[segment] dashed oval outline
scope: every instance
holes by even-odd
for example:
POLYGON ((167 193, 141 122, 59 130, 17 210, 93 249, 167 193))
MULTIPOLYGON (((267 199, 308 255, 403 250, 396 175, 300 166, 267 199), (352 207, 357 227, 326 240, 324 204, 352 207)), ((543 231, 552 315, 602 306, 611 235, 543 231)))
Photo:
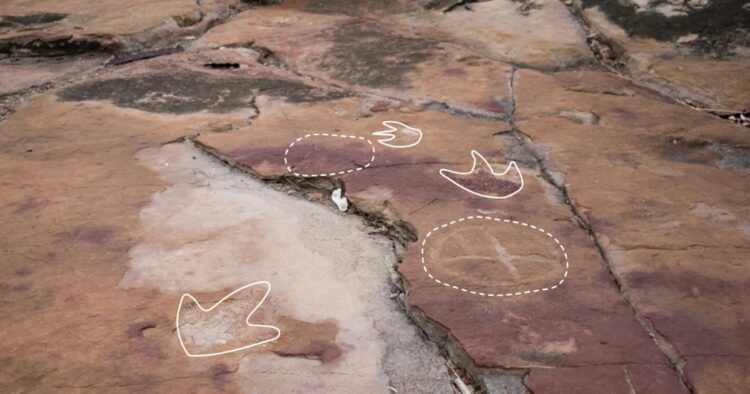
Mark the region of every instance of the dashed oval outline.
POLYGON ((370 139, 364 137, 349 135, 329 133, 310 133, 298 138, 287 147, 284 153, 284 163, 287 169, 287 171, 298 177, 318 177, 342 175, 353 172, 362 170, 371 166, 375 159, 375 147, 373 143, 370 139), (369 162, 362 166, 358 166, 352 169, 344 170, 327 173, 313 174, 306 174, 294 172, 290 166, 289 166, 287 157, 290 150, 295 144, 307 138, 313 137, 316 136, 333 137, 364 140, 369 144, 372 150, 372 155, 369 162))
POLYGON ((556 289, 564 283, 568 275, 569 269, 569 261, 567 251, 557 238, 547 231, 540 227, 516 220, 478 215, 464 217, 436 227, 427 233, 422 242, 421 249, 421 258, 422 268, 429 278, 446 287, 466 293, 486 297, 510 297, 550 291, 556 289), (564 258, 565 264, 565 270, 562 278, 555 285, 522 291, 505 293, 501 292, 493 293, 488 293, 472 290, 440 280, 430 273, 425 262, 425 249, 427 241, 432 234, 440 230, 448 227, 454 224, 471 220, 488 220, 496 222, 518 225, 536 230, 546 235, 554 241, 560 249, 564 258))

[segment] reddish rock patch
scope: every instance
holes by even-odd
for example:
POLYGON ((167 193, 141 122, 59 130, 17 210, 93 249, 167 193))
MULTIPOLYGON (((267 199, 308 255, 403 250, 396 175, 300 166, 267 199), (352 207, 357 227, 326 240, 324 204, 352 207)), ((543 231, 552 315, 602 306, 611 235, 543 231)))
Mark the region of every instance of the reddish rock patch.
POLYGON ((284 335, 277 341, 271 345, 272 351, 278 355, 284 357, 299 357, 318 360, 324 363, 329 363, 334 361, 340 357, 344 351, 340 345, 336 343, 335 339, 339 329, 335 322, 329 321, 314 323, 306 322, 294 319, 290 317, 280 317, 279 323, 284 329, 284 335))

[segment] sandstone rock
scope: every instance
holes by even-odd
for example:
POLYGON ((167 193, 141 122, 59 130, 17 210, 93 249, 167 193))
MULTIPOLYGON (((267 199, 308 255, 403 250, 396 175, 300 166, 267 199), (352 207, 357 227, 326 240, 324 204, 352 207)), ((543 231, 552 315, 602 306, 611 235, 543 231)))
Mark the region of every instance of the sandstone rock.
POLYGON ((163 0, 143 2, 134 5, 117 1, 100 1, 92 4, 86 1, 71 1, 61 2, 44 0, 32 2, 20 1, 6 1, 0 10, 4 23, 0 23, 0 53, 8 53, 12 55, 63 55, 97 51, 112 51, 158 45, 206 28, 208 22, 217 18, 222 11, 235 2, 231 0, 213 0, 196 2, 191 0, 163 0))
MULTIPOLYGON (((268 189, 184 143, 161 144, 178 138, 194 122, 241 116, 200 114, 176 116, 117 107, 110 104, 56 102, 53 96, 44 96, 0 126, 7 149, 0 160, 5 174, 15 174, 27 179, 8 189, 3 206, 7 226, 17 226, 14 236, 3 239, 4 258, 15 263, 4 266, 2 293, 10 302, 4 311, 13 316, 3 350, 21 346, 33 351, 12 355, 3 371, 4 388, 73 389, 87 386, 104 389, 123 385, 145 390, 184 391, 186 380, 198 391, 240 390, 244 385, 256 392, 275 392, 279 386, 303 389, 312 385, 338 391, 392 386, 400 391, 449 392, 448 375, 434 345, 425 342, 389 297, 392 256, 388 240, 371 238, 358 220, 268 189), (263 349, 211 359, 189 359, 180 348, 174 333, 174 315, 180 293, 190 292, 206 303, 261 277, 272 280, 274 288, 256 318, 279 325, 283 336, 263 349), (57 319, 87 335, 60 330, 57 319), (61 367, 53 354, 69 354, 66 365, 61 367), (25 335, 33 325, 46 327, 33 336, 25 335), (274 256, 264 247, 269 241, 278 244, 274 256), (358 248, 341 250, 337 245, 341 240, 358 248), (341 283, 340 294, 319 293, 336 291, 332 280, 341 283), (296 378, 273 372, 294 370, 296 378), (253 233, 254 242, 238 241, 253 233), (304 270, 307 284, 298 281, 304 270), (30 240, 47 246, 31 247, 30 240), (329 220, 329 230, 319 226, 329 220), (276 238, 289 242, 281 247, 276 238)), ((228 324, 226 310, 223 318, 201 325, 188 319, 185 334, 191 345, 206 349, 237 344, 236 328, 228 324)), ((3 182, 16 182, 6 175, 3 182)))
POLYGON ((0 6, 0 48, 8 55, 0 126, 1 230, 0 294, 5 302, 0 391, 229 392, 452 392, 456 390, 517 393, 644 392, 743 392, 748 370, 747 290, 748 272, 750 138, 739 125, 679 103, 716 104, 741 118, 745 49, 737 29, 693 31, 697 15, 716 15, 714 3, 624 3, 586 2, 570 12, 557 2, 353 1, 160 1, 134 5, 12 1, 0 6), (105 67, 68 54, 125 50, 105 67), (200 311, 244 286, 264 279, 273 284, 233 294, 211 311, 200 311), (582 33, 598 59, 630 76, 633 82, 593 62, 582 33), (187 357, 196 353, 243 349, 213 357, 187 357))
POLYGON ((0 72, 4 76, 0 82, 0 95, 18 92, 35 86, 39 86, 62 79, 69 78, 94 69, 104 61, 101 57, 84 56, 80 58, 64 59, 46 61, 34 59, 23 59, 7 60, 0 63, 0 72))
POLYGON ((738 112, 750 107, 747 92, 750 88, 750 83, 745 76, 750 72, 750 40, 746 26, 750 21, 741 1, 727 2, 710 1, 681 3, 671 2, 613 2, 594 0, 584 0, 577 3, 588 23, 622 48, 624 59, 635 77, 652 87, 702 108, 721 111, 738 112))
POLYGON ((524 1, 497 0, 472 4, 470 9, 457 8, 448 13, 415 16, 411 22, 437 31, 450 41, 454 40, 487 57, 536 68, 549 69, 564 68, 581 64, 591 60, 591 56, 583 32, 565 7, 558 1, 524 1))
MULTIPOLYGON (((627 309, 615 287, 602 280, 608 276, 587 233, 573 226, 568 208, 563 203, 550 204, 542 185, 543 180, 533 167, 522 168, 527 181, 522 193, 500 204, 468 194, 439 176, 437 171, 443 167, 463 168, 470 165, 468 151, 480 146, 497 168, 509 159, 500 143, 490 149, 498 123, 455 117, 437 112, 400 110, 400 121, 424 130, 424 139, 418 146, 402 150, 377 149, 373 165, 361 171, 340 175, 356 208, 359 201, 378 199, 399 213, 399 218, 416 226, 417 241, 407 251, 399 269, 409 285, 409 304, 449 330, 479 368, 530 368, 530 379, 544 379, 548 372, 571 365, 614 364, 602 377, 606 377, 608 388, 625 382, 621 364, 635 363, 649 366, 638 379, 645 382, 656 378, 667 391, 680 392, 679 381, 662 362, 660 353, 627 309), (514 229, 514 224, 498 225, 484 215, 527 222, 559 236, 570 258, 570 271, 565 282, 551 290, 531 292, 557 283, 565 274, 565 263, 554 242, 543 234, 538 236, 514 229), (431 278, 423 270, 420 258, 421 243, 434 228, 458 219, 477 216, 481 219, 464 221, 455 232, 439 234, 427 244, 431 278), (502 251, 500 259, 509 265, 494 266, 490 263, 502 251), (618 337, 604 335, 612 330, 618 330, 618 337), (608 318, 604 320, 597 316, 606 309, 608 318), (455 133, 459 129, 472 130, 469 134, 455 133), (466 250, 471 250, 476 257, 466 258, 466 250)), ((315 124, 317 130, 339 131, 366 138, 369 132, 379 130, 381 120, 393 118, 394 113, 378 113, 364 119, 336 114, 354 112, 319 104, 306 107, 259 101, 260 116, 254 123, 255 133, 202 136, 198 140, 232 160, 254 169, 263 168, 262 176, 281 176, 287 172, 283 164, 284 150, 297 137, 296 124, 315 124)), ((595 369, 576 369, 567 376, 572 384, 583 384, 595 369)), ((334 107, 359 106, 359 99, 351 98, 338 101, 334 107)), ((332 142, 319 141, 321 153, 332 142)), ((315 165, 301 162, 296 165, 315 165)))
POLYGON ((592 92, 570 92, 561 81, 572 78, 585 82, 600 79, 598 73, 577 73, 560 77, 522 71, 514 84, 521 121, 517 126, 536 143, 546 146, 555 166, 561 171, 568 196, 597 237, 610 266, 630 301, 657 334, 671 344, 665 347, 698 391, 710 391, 715 383, 704 376, 724 373, 724 360, 733 360, 726 384, 733 387, 740 384, 736 372, 747 368, 742 316, 745 312, 740 300, 747 297, 743 283, 748 280, 744 258, 748 236, 742 226, 750 217, 747 207, 747 164, 749 139, 742 129, 702 113, 640 96, 620 97, 592 92), (534 115, 572 106, 601 115, 600 124, 592 128, 534 115), (732 154, 718 147, 724 143, 737 150, 732 154), (707 361, 702 354, 726 355, 707 361), (735 166, 727 167, 719 163, 735 159, 735 166))
POLYGON ((355 91, 374 89, 386 96, 405 96, 426 103, 436 103, 481 117, 499 119, 508 115, 508 101, 507 76, 510 70, 509 65, 478 56, 458 46, 394 31, 399 25, 396 21, 388 20, 384 23, 354 22, 351 17, 340 15, 317 15, 280 6, 247 11, 228 23, 211 30, 196 44, 199 48, 238 45, 252 41, 254 46, 273 49, 274 54, 287 62, 296 70, 323 80, 332 80, 355 91), (467 81, 477 89, 465 89, 467 81), (441 79, 441 84, 434 84, 435 77, 441 79))

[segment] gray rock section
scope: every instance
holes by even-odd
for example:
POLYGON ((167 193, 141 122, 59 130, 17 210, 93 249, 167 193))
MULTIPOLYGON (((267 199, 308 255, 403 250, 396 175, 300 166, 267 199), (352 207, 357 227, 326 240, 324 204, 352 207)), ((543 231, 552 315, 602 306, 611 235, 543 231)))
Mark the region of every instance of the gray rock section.
POLYGON ((249 352, 241 359, 238 374, 248 393, 303 392, 314 386, 317 392, 387 392, 390 386, 400 393, 452 393, 448 370, 435 345, 426 340, 390 296, 396 258, 392 242, 386 238, 368 234, 368 229, 359 218, 337 212, 336 208, 310 203, 269 188, 261 183, 206 156, 187 142, 142 150, 137 156, 140 163, 159 173, 171 186, 153 196, 151 203, 142 209, 140 215, 143 225, 142 241, 130 249, 130 268, 119 285, 126 288, 147 287, 169 292, 191 292, 228 291, 259 280, 268 280, 274 285, 267 302, 269 310, 308 322, 332 320, 340 327, 335 341, 345 352, 331 364, 303 358, 282 357, 266 352, 249 352))

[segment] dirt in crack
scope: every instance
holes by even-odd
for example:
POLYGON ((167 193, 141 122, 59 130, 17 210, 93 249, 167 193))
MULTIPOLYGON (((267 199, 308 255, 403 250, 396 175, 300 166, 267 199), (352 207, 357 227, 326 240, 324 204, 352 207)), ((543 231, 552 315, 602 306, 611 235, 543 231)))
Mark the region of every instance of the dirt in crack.
POLYGON ((281 98, 292 103, 301 103, 333 100, 345 97, 349 94, 341 91, 325 91, 297 81, 268 78, 210 78, 206 75, 195 73, 184 73, 180 74, 150 74, 124 78, 116 78, 90 81, 69 87, 59 93, 60 98, 67 101, 106 100, 120 106, 152 112, 169 113, 187 113, 205 111, 224 113, 250 106, 257 95, 267 95, 281 98))
POLYGON ((41 12, 39 13, 35 13, 23 15, 5 15, 0 18, 0 28, 7 27, 22 27, 55 22, 59 21, 65 18, 68 15, 60 13, 41 12))
POLYGON ((668 339, 660 333, 652 323, 638 308, 628 292, 623 279, 617 272, 612 263, 607 250, 600 240, 587 218, 583 216, 570 196, 561 172, 553 165, 549 156, 528 136, 514 127, 511 131, 496 134, 510 148, 511 154, 520 155, 521 160, 533 161, 535 166, 538 170, 541 178, 554 188, 558 190, 561 195, 561 202, 567 205, 573 217, 581 229, 587 232, 598 252, 605 269, 613 279, 620 295, 626 302, 632 314, 642 328, 652 340, 677 374, 681 382, 691 393, 695 392, 692 383, 687 377, 684 370, 685 361, 668 339))

